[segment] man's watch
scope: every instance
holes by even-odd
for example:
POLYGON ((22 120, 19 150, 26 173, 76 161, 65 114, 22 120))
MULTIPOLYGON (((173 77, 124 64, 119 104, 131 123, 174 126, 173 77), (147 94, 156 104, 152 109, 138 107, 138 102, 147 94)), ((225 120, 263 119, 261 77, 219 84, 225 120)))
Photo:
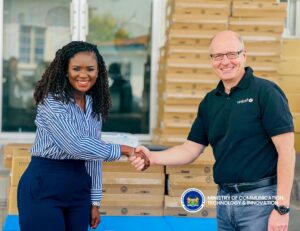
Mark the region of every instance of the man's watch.
POLYGON ((275 210, 281 215, 283 215, 289 213, 290 210, 291 209, 283 205, 279 205, 279 206, 275 204, 274 207, 275 210))

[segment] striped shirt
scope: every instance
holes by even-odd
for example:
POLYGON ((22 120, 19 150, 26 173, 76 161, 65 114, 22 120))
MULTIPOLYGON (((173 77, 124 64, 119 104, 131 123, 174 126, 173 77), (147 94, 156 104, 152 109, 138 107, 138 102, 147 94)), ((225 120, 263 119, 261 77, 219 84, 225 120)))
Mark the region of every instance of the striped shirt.
POLYGON ((99 121, 92 116, 92 100, 90 96, 86 95, 86 112, 83 112, 81 108, 76 104, 74 100, 68 103, 64 103, 53 98, 54 97, 50 95, 45 99, 43 104, 39 104, 37 108, 37 115, 35 121, 37 128, 35 141, 31 149, 31 155, 53 159, 78 159, 86 161, 86 167, 88 174, 92 177, 91 200, 93 204, 100 204, 102 193, 102 161, 112 161, 120 158, 120 145, 107 143, 101 140, 101 134, 102 120, 99 121))

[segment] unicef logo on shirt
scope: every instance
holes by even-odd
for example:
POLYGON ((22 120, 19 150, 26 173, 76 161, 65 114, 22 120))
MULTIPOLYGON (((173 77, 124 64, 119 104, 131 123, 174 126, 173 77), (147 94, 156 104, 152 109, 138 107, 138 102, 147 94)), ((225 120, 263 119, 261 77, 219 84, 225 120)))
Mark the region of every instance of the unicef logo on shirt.
POLYGON ((199 211, 203 208, 205 203, 205 199, 204 194, 198 189, 194 188, 190 188, 186 190, 185 190, 181 196, 181 204, 185 211, 192 213, 195 213, 199 211))

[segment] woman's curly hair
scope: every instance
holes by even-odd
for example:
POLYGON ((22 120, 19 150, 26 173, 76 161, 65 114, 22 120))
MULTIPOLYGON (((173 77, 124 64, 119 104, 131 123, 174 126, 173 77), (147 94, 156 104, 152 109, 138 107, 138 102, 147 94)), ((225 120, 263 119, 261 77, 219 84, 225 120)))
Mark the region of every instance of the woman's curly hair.
POLYGON ((46 70, 42 76, 41 80, 37 82, 37 84, 35 88, 34 97, 36 104, 42 103, 50 92, 56 99, 66 103, 69 103, 71 99, 74 99, 74 93, 73 88, 69 82, 67 75, 69 62, 71 58, 75 55, 80 52, 90 52, 94 53, 97 59, 98 69, 98 77, 94 86, 86 93, 92 97, 92 115, 99 120, 101 116, 104 121, 107 117, 111 106, 111 99, 109 89, 107 71, 104 61, 97 48, 97 46, 86 42, 78 41, 72 41, 57 51, 54 59, 46 70))

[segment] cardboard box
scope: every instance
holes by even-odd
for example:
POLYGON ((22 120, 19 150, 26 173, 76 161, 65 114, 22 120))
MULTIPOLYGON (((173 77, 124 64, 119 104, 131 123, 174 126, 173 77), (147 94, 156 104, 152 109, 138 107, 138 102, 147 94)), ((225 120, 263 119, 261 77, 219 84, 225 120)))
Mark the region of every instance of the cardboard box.
MULTIPOLYGON (((120 160, 111 162, 103 162, 103 166, 102 168, 103 172, 116 172, 133 173, 137 173, 136 169, 128 162, 128 158, 123 156, 122 156, 120 160)), ((164 173, 164 166, 153 165, 148 168, 145 173, 164 173)))
POLYGON ((162 101, 163 99, 165 103, 165 104, 174 105, 181 105, 181 102, 187 102, 186 106, 187 105, 199 105, 203 98, 205 97, 206 93, 202 92, 199 94, 181 93, 175 93, 165 92, 163 95, 162 101))
POLYGON ((99 210, 99 212, 101 215, 116 216, 163 216, 163 207, 159 208, 151 208, 135 207, 137 208, 131 207, 121 207, 123 206, 117 207, 113 207, 113 208, 109 206, 101 206, 99 210))
POLYGON ((294 127, 294 129, 296 133, 300 133, 300 113, 292 113, 293 117, 294 127))
MULTIPOLYGON (((167 15, 167 17, 166 21, 170 23, 172 25, 171 23, 174 22, 182 22, 186 23, 190 22, 204 24, 223 25, 227 25, 228 21, 228 15, 224 14, 214 15, 212 13, 211 15, 207 14, 196 14, 197 10, 194 10, 189 8, 184 15, 183 11, 182 13, 179 12, 171 15, 167 15), (192 14, 188 14, 188 10, 190 10, 190 12, 194 12, 192 14)), ((210 11, 206 11, 207 13, 210 11)), ((205 30, 208 31, 210 30, 205 30)))
MULTIPOLYGON (((278 55, 270 56, 264 55, 266 56, 262 55, 255 55, 257 56, 248 55, 247 60, 248 62, 259 63, 262 65, 277 64, 279 64, 281 61, 281 57, 278 55)), ((255 70, 255 65, 254 68, 255 70)))
POLYGON ((165 173, 142 173, 138 172, 134 173, 120 172, 103 172, 103 192, 107 194, 140 194, 145 195, 143 194, 152 195, 164 195, 165 187, 165 173))
POLYGON ((175 174, 190 175, 205 176, 209 176, 213 174, 213 165, 185 165, 181 166, 167 166, 166 169, 166 174, 175 174))
MULTIPOLYGON (((215 31, 216 34, 219 31, 226 30, 227 28, 227 23, 217 23, 209 22, 207 23, 204 19, 201 23, 201 20, 195 21, 186 21, 186 18, 182 19, 184 18, 174 16, 174 17, 173 21, 171 18, 169 27, 173 29, 179 30, 183 30, 190 31, 202 29, 203 30, 208 30, 215 31)), ((187 15, 188 17, 191 15, 187 15)))
POLYGON ((197 100, 195 105, 164 105, 163 111, 165 112, 163 113, 188 113, 186 114, 192 113, 193 115, 197 113, 198 111, 198 106, 199 102, 197 100))
MULTIPOLYGON (((299 76, 280 76, 279 81, 279 85, 286 94, 291 93, 295 94, 296 93, 300 93, 300 73, 299 71, 299 76)), ((300 60, 299 58, 299 62, 300 64, 300 60)))
POLYGON ((206 1, 200 0, 194 1, 196 0, 184 1, 176 0, 170 2, 172 6, 170 7, 174 10, 170 12, 174 14, 174 13, 189 14, 187 15, 193 14, 198 15, 209 16, 213 15, 216 16, 223 15, 228 16, 230 13, 230 1, 206 1))
POLYGON ((281 54, 284 59, 287 58, 294 58, 299 59, 300 49, 300 39, 298 38, 292 38, 294 39, 288 38, 284 38, 282 44, 282 54, 281 54))
POLYGON ((170 190, 181 190, 182 192, 188 188, 197 188, 201 190, 208 189, 212 190, 217 189, 217 185, 215 184, 212 176, 199 176, 189 175, 171 174, 173 175, 169 175, 168 188, 170 190))
POLYGON ((250 32, 254 35, 269 34, 282 34, 282 33, 284 29, 284 22, 283 18, 263 18, 265 17, 260 18, 256 17, 248 18, 240 17, 236 18, 234 17, 230 17, 229 20, 229 29, 238 32, 238 33, 243 32, 250 32))
POLYGON ((16 186, 12 186, 12 188, 11 186, 9 190, 8 207, 8 214, 11 215, 18 215, 17 200, 17 188, 16 186))
POLYGON ((285 76, 289 76, 294 75, 300 79, 300 71, 298 67, 298 66, 300 62, 300 58, 283 58, 279 66, 279 71, 280 75, 285 76))
POLYGON ((189 175, 200 176, 211 176, 213 173, 213 166, 215 162, 215 159, 213 155, 211 147, 209 145, 204 151, 195 161, 187 165, 177 166, 166 166, 166 173, 169 174, 189 175))
POLYGON ((25 149, 29 150, 31 148, 32 144, 26 143, 14 143, 10 144, 5 144, 3 147, 3 151, 4 155, 8 155, 12 156, 14 148, 15 149, 25 149))
POLYGON ((176 134, 171 136, 169 135, 167 136, 159 134, 154 134, 153 140, 152 140, 154 144, 168 146, 170 147, 181 144, 186 140, 187 135, 181 135, 181 136, 176 134))
POLYGON ((275 80, 274 82, 278 83, 279 81, 279 77, 277 72, 276 71, 272 72, 268 71, 269 72, 264 71, 260 71, 254 70, 254 75, 260 78, 267 79, 271 79, 272 81, 275 80))
POLYGON ((216 211, 215 206, 211 206, 206 204, 204 206, 199 212, 195 213, 190 213, 184 210, 181 205, 181 197, 175 197, 165 196, 164 215, 167 216, 173 216, 192 217, 201 217, 205 218, 212 217, 210 218, 216 217, 216 211))
POLYGON ((188 83, 207 84, 212 84, 214 87, 214 89, 217 85, 219 81, 218 77, 213 74, 212 71, 209 71, 203 74, 201 73, 195 73, 197 74, 191 73, 174 73, 166 72, 164 76, 164 80, 160 82, 165 83, 184 83, 182 82, 188 83))
POLYGON ((299 93, 295 93, 287 94, 285 95, 287 96, 290 109, 293 112, 300 112, 300 91, 299 93))
POLYGON ((255 3, 264 2, 277 3, 277 0, 232 0, 232 2, 257 2, 255 3))
POLYGON ((28 166, 31 160, 31 156, 13 156, 12 164, 11 177, 11 186, 17 186, 22 175, 28 166))
POLYGON ((136 195, 130 194, 104 194, 102 198, 102 203, 101 203, 103 207, 107 206, 114 207, 124 206, 125 207, 143 207, 158 208, 163 207, 164 197, 164 195, 150 195, 140 194, 136 195))
POLYGON ((4 145, 3 149, 4 159, 3 158, 4 166, 7 168, 11 168, 12 166, 12 157, 14 154, 20 156, 29 155, 29 149, 31 148, 32 144, 6 144, 8 145, 4 145))
POLYGON ((232 16, 235 17, 256 17, 254 18, 262 17, 267 18, 265 17, 278 18, 285 18, 287 14, 287 4, 285 3, 260 2, 237 1, 234 1, 232 7, 232 16))
MULTIPOLYGON (((172 197, 181 197, 184 191, 190 188, 198 188, 196 187, 171 187, 171 185, 168 189, 168 195, 172 197)), ((214 197, 217 193, 217 187, 213 188, 208 188, 202 187, 197 189, 201 190, 205 197, 214 197)))
POLYGON ((198 48, 199 49, 208 49, 210 42, 211 37, 212 39, 212 35, 208 36, 205 38, 199 39, 201 38, 195 38, 190 36, 188 37, 184 37, 183 35, 179 36, 174 35, 170 34, 172 35, 167 35, 169 45, 186 46, 194 46, 198 48))
POLYGON ((167 61, 182 63, 188 62, 189 63, 196 63, 200 62, 204 63, 210 63, 211 59, 208 54, 202 54, 184 53, 171 53, 167 54, 167 61))
POLYGON ((191 126, 194 121, 196 117, 197 113, 193 112, 195 113, 177 112, 167 112, 163 113, 163 118, 162 122, 166 124, 171 123, 180 124, 188 124, 191 128, 191 126))
POLYGON ((166 51, 166 54, 179 53, 189 53, 196 54, 207 55, 209 58, 209 51, 208 47, 204 48, 202 47, 198 47, 183 45, 173 45, 168 43, 165 47, 166 51))
POLYGON ((168 93, 179 93, 186 94, 197 95, 198 93, 203 94, 207 93, 212 90, 216 87, 216 84, 214 83, 167 83, 165 87, 165 92, 168 93))
POLYGON ((280 56, 281 52, 281 41, 276 39, 269 39, 264 37, 260 37, 256 36, 256 37, 247 36, 242 38, 244 38, 245 47, 247 50, 250 56, 280 56))

